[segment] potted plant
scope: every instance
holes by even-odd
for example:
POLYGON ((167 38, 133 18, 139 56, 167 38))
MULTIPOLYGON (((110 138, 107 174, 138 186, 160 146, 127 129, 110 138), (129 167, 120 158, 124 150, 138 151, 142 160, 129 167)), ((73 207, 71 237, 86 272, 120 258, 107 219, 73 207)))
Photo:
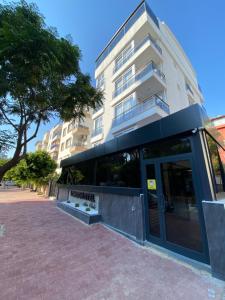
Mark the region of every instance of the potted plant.
POLYGON ((88 211, 86 212, 91 211, 91 208, 90 207, 86 207, 85 211, 88 211))
POLYGON ((79 207, 81 205, 79 203, 75 203, 75 207, 79 207))

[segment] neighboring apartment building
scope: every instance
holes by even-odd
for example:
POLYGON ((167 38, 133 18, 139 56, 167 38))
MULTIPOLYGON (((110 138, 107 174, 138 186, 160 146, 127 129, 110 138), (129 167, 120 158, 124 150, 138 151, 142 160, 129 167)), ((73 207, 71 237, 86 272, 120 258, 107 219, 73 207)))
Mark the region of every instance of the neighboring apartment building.
POLYGON ((115 34, 96 60, 96 68, 95 73, 96 85, 99 89, 103 90, 105 99, 103 105, 94 111, 93 116, 93 128, 91 142, 93 146, 114 138, 152 122, 191 105, 195 103, 203 104, 203 96, 197 80, 195 72, 185 53, 173 34, 165 23, 156 18, 146 2, 142 1, 140 4, 115 34))
POLYGON ((61 124, 58 124, 52 128, 52 129, 45 133, 42 141, 37 141, 35 145, 36 150, 43 150, 47 151, 50 155, 57 163, 59 169, 60 165, 60 161, 72 155, 88 149, 90 146, 90 129, 92 122, 91 115, 87 112, 85 119, 81 120, 74 120, 70 122, 65 122, 61 124))
POLYGON ((63 123, 62 128, 62 132, 61 136, 59 152, 58 159, 59 163, 62 160, 75 154, 81 152, 90 148, 90 130, 92 123, 91 116, 90 114, 86 114, 86 118, 82 121, 83 120, 76 120, 71 122, 67 122, 63 123))
POLYGON ((216 127, 217 131, 220 133, 221 137, 221 138, 223 141, 224 147, 225 145, 225 115, 221 115, 223 116, 219 116, 211 119, 212 125, 212 126, 216 127))

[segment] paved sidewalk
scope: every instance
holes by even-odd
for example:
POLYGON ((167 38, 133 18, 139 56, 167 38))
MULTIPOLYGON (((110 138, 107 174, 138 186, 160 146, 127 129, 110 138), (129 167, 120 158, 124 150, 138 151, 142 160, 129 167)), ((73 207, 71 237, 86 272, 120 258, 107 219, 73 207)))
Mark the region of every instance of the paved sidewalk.
POLYGON ((2 230, 0 237, 0 300, 54 300, 74 300, 87 299, 99 300, 103 299, 156 300, 188 300, 225 299, 223 295, 225 288, 222 282, 214 279, 206 272, 195 270, 171 259, 166 258, 149 248, 141 247, 127 239, 99 224, 88 226, 80 222, 56 208, 55 203, 28 191, 11 190, 5 191, 0 190, 0 223, 2 230))

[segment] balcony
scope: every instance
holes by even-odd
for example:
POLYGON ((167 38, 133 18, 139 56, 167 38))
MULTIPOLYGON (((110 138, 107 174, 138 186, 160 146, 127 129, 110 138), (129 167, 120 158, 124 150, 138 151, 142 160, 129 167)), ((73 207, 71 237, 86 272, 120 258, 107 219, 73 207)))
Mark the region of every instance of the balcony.
POLYGON ((89 133, 89 127, 79 124, 76 124, 71 130, 70 132, 74 133, 87 134, 89 133))
POLYGON ((85 145, 83 144, 85 143, 74 143, 70 148, 70 153, 73 154, 73 153, 85 151, 87 149, 85 145))
POLYGON ((59 149, 59 144, 53 144, 52 146, 51 144, 50 151, 51 153, 55 153, 53 152, 58 153, 59 149))
POLYGON ((136 53, 146 44, 150 43, 150 45, 153 45, 154 49, 155 49, 161 57, 162 53, 162 50, 157 43, 156 40, 153 39, 149 33, 142 41, 141 43, 140 43, 135 47, 125 56, 123 58, 118 64, 116 64, 113 70, 113 74, 115 74, 125 63, 129 61, 131 57, 133 57, 135 53, 136 53))
POLYGON ((126 81, 124 84, 114 91, 113 96, 113 104, 114 104, 120 99, 116 99, 114 98, 119 98, 118 96, 120 95, 120 98, 127 96, 125 95, 134 91, 137 87, 141 87, 142 86, 142 92, 147 94, 142 98, 148 97, 149 93, 149 89, 151 90, 151 94, 156 94, 160 92, 165 89, 166 86, 165 81, 165 76, 159 69, 155 64, 154 62, 150 62, 150 63, 140 70, 126 81), (145 87, 143 87, 143 83, 146 83, 145 87))
POLYGON ((114 128, 114 127, 118 126, 123 123, 128 122, 130 123, 125 125, 131 125, 131 123, 137 123, 138 121, 142 121, 145 119, 149 118, 154 117, 158 119, 167 115, 170 113, 169 105, 165 102, 159 97, 159 96, 155 95, 150 98, 146 100, 143 102, 141 102, 134 106, 130 109, 124 112, 113 119, 112 127, 114 128))
POLYGON ((61 136, 61 132, 56 134, 52 137, 52 141, 56 141, 60 140, 61 136))

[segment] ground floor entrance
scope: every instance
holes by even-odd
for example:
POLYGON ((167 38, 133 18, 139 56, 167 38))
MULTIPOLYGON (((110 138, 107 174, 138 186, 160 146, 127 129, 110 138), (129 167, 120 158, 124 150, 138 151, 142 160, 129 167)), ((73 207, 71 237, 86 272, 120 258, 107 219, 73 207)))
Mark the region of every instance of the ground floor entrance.
POLYGON ((151 160, 146 160, 143 167, 144 175, 145 198, 146 210, 146 224, 147 240, 171 249, 191 257, 201 259, 199 260, 208 261, 204 252, 203 234, 204 230, 202 227, 203 222, 200 221, 202 217, 201 212, 201 204, 198 200, 197 194, 196 173, 194 169, 191 154, 186 154, 151 160))

